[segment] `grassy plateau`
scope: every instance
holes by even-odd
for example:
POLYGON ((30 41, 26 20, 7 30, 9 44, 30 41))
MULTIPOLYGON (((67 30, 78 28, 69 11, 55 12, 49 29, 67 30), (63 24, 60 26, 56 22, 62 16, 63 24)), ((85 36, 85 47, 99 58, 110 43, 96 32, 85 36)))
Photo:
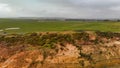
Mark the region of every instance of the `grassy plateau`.
POLYGON ((106 22, 102 21, 97 22, 97 21, 92 22, 92 21, 87 22, 83 21, 44 21, 34 20, 30 20, 14 19, 0 19, 0 33, 6 32, 9 33, 23 33, 38 32, 47 32, 54 31, 52 32, 56 31, 54 32, 59 31, 57 32, 64 31, 79 31, 83 30, 98 31, 102 31, 109 32, 107 31, 114 32, 120 32, 120 22, 114 22, 110 21, 106 22), (11 30, 13 29, 9 30, 4 30, 8 28, 19 28, 21 29, 17 29, 11 30))

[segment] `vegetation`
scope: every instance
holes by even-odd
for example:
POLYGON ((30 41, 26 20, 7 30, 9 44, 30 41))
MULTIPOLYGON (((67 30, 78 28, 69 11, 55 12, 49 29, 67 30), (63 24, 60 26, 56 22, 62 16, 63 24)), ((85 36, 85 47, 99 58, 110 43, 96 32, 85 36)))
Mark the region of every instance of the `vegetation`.
MULTIPOLYGON (((11 56, 22 52, 22 54, 31 55, 30 58, 32 53, 33 55, 35 50, 35 55, 43 55, 43 60, 39 61, 35 61, 35 59, 34 57, 32 63, 30 63, 30 67, 34 67, 38 65, 35 64, 43 64, 45 63, 45 59, 49 57, 52 59, 52 58, 56 58, 56 55, 60 53, 59 52, 67 52, 69 55, 69 52, 72 52, 73 50, 69 48, 67 48, 66 44, 72 44, 70 46, 72 45, 74 50, 75 50, 75 53, 77 53, 78 58, 80 65, 81 66, 85 67, 90 65, 99 67, 99 64, 100 65, 102 66, 108 63, 103 61, 105 61, 108 60, 106 56, 109 56, 111 60, 113 57, 113 60, 117 58, 115 57, 119 58, 118 52, 119 48, 118 48, 119 46, 114 44, 110 47, 105 47, 108 46, 104 44, 105 40, 102 38, 105 38, 110 41, 108 43, 118 39, 120 39, 120 33, 108 32, 109 33, 103 32, 99 32, 99 31, 91 33, 89 31, 85 31, 83 32, 79 32, 67 33, 47 32, 38 33, 32 32, 34 33, 20 34, 14 34, 0 35, 0 50, 2 51, 3 48, 4 53, 1 52, 1 53, 3 56, 3 57, 0 57, 1 62, 3 62, 7 60, 7 58, 4 58, 4 56, 5 55, 11 56), (95 34, 95 38, 91 37, 92 35, 90 34, 95 34), (75 47, 77 48, 74 49, 74 47, 75 47), (100 44, 103 43, 102 45, 100 44), (96 65, 98 64, 98 66, 96 65), (103 49, 100 49, 101 48, 103 49), (106 51, 103 51, 104 50, 106 51), (29 53, 30 51, 30 54, 29 53), (113 54, 114 53, 116 54, 113 54)), ((114 61, 116 62, 111 62, 111 64, 114 64, 120 62, 118 61, 114 61)), ((63 54, 60 55, 62 56, 65 56, 65 53, 63 54)), ((21 62, 21 58, 18 58, 20 61, 21 62)), ((103 68, 104 67, 100 67, 101 68, 103 68)), ((66 57, 62 57, 64 58, 66 57)), ((90 68, 89 66, 88 68, 90 68)))
POLYGON ((30 33, 22 35, 21 34, 17 34, 1 35, 0 38, 0 42, 6 42, 8 46, 19 44, 30 44, 35 46, 39 46, 52 49, 53 48, 55 48, 55 45, 58 44, 63 45, 63 46, 67 43, 73 44, 79 47, 81 47, 78 45, 86 45, 93 44, 91 45, 96 44, 98 44, 104 42, 104 40, 102 40, 102 38, 113 39, 119 38, 120 34, 120 33, 115 33, 109 32, 111 33, 107 32, 109 33, 103 32, 97 32, 99 31, 95 32, 95 34, 98 36, 93 40, 89 39, 91 38, 89 33, 85 32, 77 32, 69 34, 70 33, 63 34, 65 33, 47 33, 49 32, 41 33, 30 33))
POLYGON ((0 31, 0 33, 24 33, 39 32, 46 32, 53 31, 57 32, 64 31, 82 31, 86 30, 95 31, 105 31, 109 32, 107 31, 114 32, 120 32, 120 24, 119 22, 105 21, 106 22, 102 21, 98 22, 96 21, 92 22, 92 21, 87 22, 83 21, 85 22, 81 21, 45 21, 33 20, 29 20, 13 19, 0 19, 0 30, 4 30, 4 31, 0 31), (5 30, 7 28, 16 28, 14 27, 19 28, 21 29, 13 30, 5 30))

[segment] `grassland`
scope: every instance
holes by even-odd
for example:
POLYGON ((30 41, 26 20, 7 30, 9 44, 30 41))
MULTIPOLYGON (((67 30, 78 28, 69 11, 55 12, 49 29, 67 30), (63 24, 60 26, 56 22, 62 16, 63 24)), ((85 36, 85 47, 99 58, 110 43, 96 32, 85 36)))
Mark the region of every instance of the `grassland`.
POLYGON ((116 32, 120 32, 120 22, 110 22, 110 21, 108 22, 104 22, 100 21, 102 22, 97 22, 93 21, 95 22, 91 22, 75 21, 43 21, 33 20, 29 20, 13 19, 0 19, 0 30, 4 30, 5 31, 1 31, 0 33, 4 32, 11 33, 21 33, 36 32, 41 32, 56 31, 68 31, 83 30, 90 30, 95 31, 93 30, 101 31, 105 31, 116 32), (21 29, 18 30, 5 30, 7 28, 17 28, 16 27, 21 29))

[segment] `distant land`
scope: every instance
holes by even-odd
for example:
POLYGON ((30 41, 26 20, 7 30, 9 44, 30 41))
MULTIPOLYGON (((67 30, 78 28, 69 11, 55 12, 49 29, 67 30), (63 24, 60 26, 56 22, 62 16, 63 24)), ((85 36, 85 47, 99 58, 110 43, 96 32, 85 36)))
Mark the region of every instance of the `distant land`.
POLYGON ((10 18, 1 18, 4 19, 30 19, 28 20, 32 19, 30 20, 36 20, 49 21, 120 21, 120 19, 115 18, 107 19, 94 19, 90 18, 92 19, 88 18, 89 19, 85 18, 69 18, 55 17, 12 17, 10 18))

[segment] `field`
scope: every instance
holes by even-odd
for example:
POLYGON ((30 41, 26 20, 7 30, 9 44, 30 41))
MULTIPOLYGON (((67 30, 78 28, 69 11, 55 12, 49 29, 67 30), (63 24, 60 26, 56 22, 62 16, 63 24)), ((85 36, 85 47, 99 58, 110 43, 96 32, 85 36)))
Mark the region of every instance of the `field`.
POLYGON ((30 20, 14 19, 0 19, 0 33, 6 32, 9 33, 23 33, 38 32, 44 32, 55 31, 59 31, 57 32, 62 31, 73 31, 86 30, 90 30, 95 31, 93 30, 100 31, 107 31, 116 32, 120 32, 120 22, 111 22, 113 21, 109 22, 111 21, 107 22, 101 22, 103 21, 99 22, 97 22, 93 21, 95 22, 91 22, 75 21, 46 21, 30 20), (8 28, 19 28, 21 29, 16 29, 6 30, 8 28))

